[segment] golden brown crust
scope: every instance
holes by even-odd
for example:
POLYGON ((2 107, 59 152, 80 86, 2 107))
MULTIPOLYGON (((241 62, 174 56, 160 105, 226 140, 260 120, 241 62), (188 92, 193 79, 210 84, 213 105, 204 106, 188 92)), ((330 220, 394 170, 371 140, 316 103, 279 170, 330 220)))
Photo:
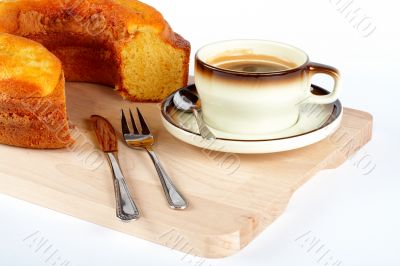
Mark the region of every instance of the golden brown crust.
POLYGON ((0 32, 0 143, 21 147, 36 148, 64 148, 72 142, 68 127, 64 92, 65 80, 61 68, 61 61, 38 43, 24 38, 0 32))
POLYGON ((51 94, 45 97, 18 98, 4 97, 0 98, 0 143, 14 146, 30 148, 44 149, 63 148, 73 143, 69 130, 66 112, 64 89, 65 80, 62 75, 58 84, 51 94))
POLYGON ((25 36, 44 34, 59 32, 66 32, 88 36, 96 37, 96 39, 111 40, 116 41, 123 40, 132 36, 141 29, 152 30, 160 34, 163 39, 174 47, 179 49, 190 50, 190 44, 180 36, 174 33, 171 29, 169 25, 158 11, 152 7, 136 0, 60 0, 56 1, 44 0, 17 0, 10 2, 4 2, 0 3, 0 31, 25 36))
POLYGON ((31 40, 4 33, 0 33, 0 96, 19 98, 34 97, 41 97, 46 96, 52 92, 58 83, 61 72, 61 62, 42 45, 31 40))
POLYGON ((185 51, 185 53, 187 56, 185 57, 183 74, 182 81, 182 87, 186 86, 188 84, 189 72, 189 63, 190 59, 191 47, 190 43, 180 35, 176 33, 175 34, 175 40, 174 44, 177 45, 173 47, 179 48, 185 51))

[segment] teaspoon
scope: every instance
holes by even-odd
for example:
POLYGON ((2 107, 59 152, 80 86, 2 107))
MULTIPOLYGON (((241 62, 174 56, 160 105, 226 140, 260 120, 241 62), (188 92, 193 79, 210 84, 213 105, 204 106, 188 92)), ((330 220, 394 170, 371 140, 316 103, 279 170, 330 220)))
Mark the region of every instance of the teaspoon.
POLYGON ((211 140, 216 138, 214 134, 208 128, 199 112, 200 108, 200 101, 198 96, 191 91, 187 89, 182 89, 175 93, 173 100, 174 103, 177 108, 178 109, 185 112, 192 112, 195 116, 200 133, 201 136, 205 139, 211 140))

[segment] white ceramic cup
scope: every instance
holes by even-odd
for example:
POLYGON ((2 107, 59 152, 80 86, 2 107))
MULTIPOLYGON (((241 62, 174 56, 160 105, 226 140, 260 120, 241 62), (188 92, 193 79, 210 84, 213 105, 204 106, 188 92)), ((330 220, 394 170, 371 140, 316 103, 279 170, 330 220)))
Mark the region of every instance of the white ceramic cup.
POLYGON ((200 97, 204 120, 211 127, 226 132, 238 134, 266 134, 283 130, 292 127, 298 120, 300 105, 307 103, 324 104, 331 103, 337 100, 340 86, 340 75, 337 69, 330 66, 310 62, 308 55, 298 48, 282 43, 259 40, 230 40, 206 45, 197 52, 195 60, 195 84, 200 97), (286 62, 290 62, 291 68, 279 71, 263 72, 250 72, 230 70, 221 68, 217 65, 213 65, 212 60, 222 56, 263 55, 279 59, 286 62), (331 76, 335 82, 332 92, 328 95, 314 95, 311 91, 311 77, 319 72, 331 76))

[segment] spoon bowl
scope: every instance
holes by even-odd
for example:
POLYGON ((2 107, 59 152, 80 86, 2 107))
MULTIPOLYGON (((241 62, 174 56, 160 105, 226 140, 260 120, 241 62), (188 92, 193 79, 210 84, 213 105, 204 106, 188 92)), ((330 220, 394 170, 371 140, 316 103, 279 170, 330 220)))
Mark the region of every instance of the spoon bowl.
POLYGON ((177 109, 186 112, 192 112, 196 119, 200 134, 205 139, 216 139, 215 135, 211 132, 205 123, 199 111, 201 110, 201 103, 199 98, 196 94, 191 91, 187 89, 183 89, 178 91, 174 94, 173 101, 177 109))

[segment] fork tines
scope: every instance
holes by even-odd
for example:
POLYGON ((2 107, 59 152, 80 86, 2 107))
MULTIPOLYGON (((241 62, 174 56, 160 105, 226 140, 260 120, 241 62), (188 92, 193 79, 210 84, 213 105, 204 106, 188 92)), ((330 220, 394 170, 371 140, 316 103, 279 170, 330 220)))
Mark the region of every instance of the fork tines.
POLYGON ((121 120, 122 132, 125 136, 125 134, 130 134, 130 130, 127 123, 125 115, 123 109, 121 109, 121 120))
POLYGON ((138 128, 137 127, 135 123, 134 117, 132 113, 131 109, 129 109, 130 116, 133 130, 134 132, 134 134, 139 134, 138 128))
POLYGON ((142 134, 148 135, 149 133, 150 135, 150 130, 147 125, 145 120, 142 115, 139 109, 137 108, 136 107, 138 115, 140 122, 142 130, 142 134))
MULTIPOLYGON (((136 107, 138 115, 140 124, 141 126, 143 136, 144 135, 149 135, 152 133, 151 132, 146 122, 139 109, 137 108, 136 107)), ((125 115, 124 111, 125 110, 121 109, 121 121, 122 131, 124 135, 127 134, 131 134, 125 115)), ((133 133, 137 135, 138 134, 140 134, 135 122, 135 120, 132 112, 131 109, 129 109, 130 117, 133 130, 133 133)))

